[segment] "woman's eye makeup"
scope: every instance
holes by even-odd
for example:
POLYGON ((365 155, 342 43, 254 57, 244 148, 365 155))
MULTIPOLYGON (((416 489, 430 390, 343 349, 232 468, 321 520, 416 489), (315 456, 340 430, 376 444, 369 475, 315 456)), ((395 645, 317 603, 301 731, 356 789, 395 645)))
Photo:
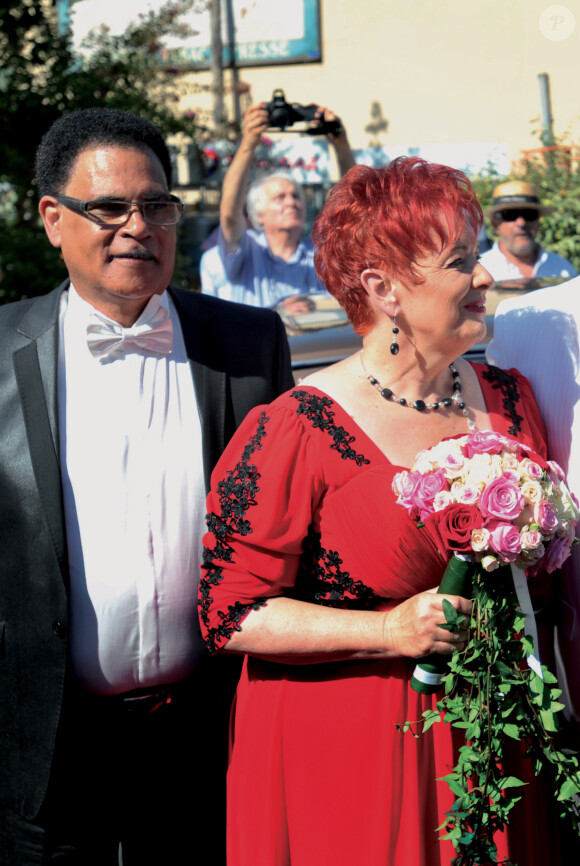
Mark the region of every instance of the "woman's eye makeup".
POLYGON ((460 269, 471 264, 473 268, 479 262, 481 257, 478 249, 472 254, 457 257, 452 259, 446 267, 450 268, 460 269))

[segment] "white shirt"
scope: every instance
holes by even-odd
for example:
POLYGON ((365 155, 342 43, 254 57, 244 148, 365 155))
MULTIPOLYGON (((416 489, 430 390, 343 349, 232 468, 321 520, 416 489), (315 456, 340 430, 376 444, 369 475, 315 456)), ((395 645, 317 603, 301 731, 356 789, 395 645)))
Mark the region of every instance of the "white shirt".
POLYGON ((75 675, 88 690, 102 694, 113 694, 179 680, 190 674, 203 650, 196 613, 196 598, 205 510, 200 421, 179 319, 168 295, 152 296, 143 315, 154 306, 165 305, 170 311, 175 334, 170 355, 148 354, 139 348, 102 363, 89 352, 85 329, 94 309, 71 287, 61 301, 58 393, 61 467, 70 574, 70 658, 75 675))
MULTIPOLYGON (((523 275, 515 263, 508 260, 501 250, 497 240, 491 249, 481 255, 480 263, 488 271, 495 281, 500 281, 512 279, 521 279, 523 275)), ((557 254, 547 251, 540 247, 540 252, 532 272, 532 277, 554 277, 571 278, 576 276, 576 271, 570 262, 557 254)))
MULTIPOLYGON (((570 489, 580 500, 580 276, 568 282, 502 301, 497 308, 494 321, 494 337, 488 348, 487 357, 490 362, 505 369, 512 367, 519 369, 530 381, 547 430, 549 457, 557 461, 566 472, 570 489)), ((563 587, 565 608, 564 621, 559 635, 560 647, 567 665, 567 676, 577 715, 580 719, 580 577, 580 547, 576 547, 565 568, 565 580, 563 587), (576 661, 567 663, 567 656, 576 661)))
POLYGON ((217 245, 205 251, 202 255, 200 261, 200 273, 201 289, 202 293, 227 300, 232 300, 232 287, 226 275, 224 267, 217 245))

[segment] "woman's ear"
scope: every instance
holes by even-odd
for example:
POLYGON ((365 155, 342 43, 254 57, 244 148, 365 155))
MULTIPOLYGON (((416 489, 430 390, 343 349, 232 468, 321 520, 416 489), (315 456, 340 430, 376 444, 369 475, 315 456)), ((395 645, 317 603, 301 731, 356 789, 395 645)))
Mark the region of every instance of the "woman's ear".
POLYGON ((61 220, 62 210, 56 199, 52 196, 45 195, 40 199, 39 206, 39 212, 44 224, 46 233, 51 244, 58 249, 61 245, 61 220))
POLYGON ((398 302, 396 294, 396 286, 388 275, 386 271, 376 268, 367 268, 361 273, 360 278, 361 283, 367 294, 370 302, 373 307, 378 308, 385 312, 392 318, 398 309, 398 302))

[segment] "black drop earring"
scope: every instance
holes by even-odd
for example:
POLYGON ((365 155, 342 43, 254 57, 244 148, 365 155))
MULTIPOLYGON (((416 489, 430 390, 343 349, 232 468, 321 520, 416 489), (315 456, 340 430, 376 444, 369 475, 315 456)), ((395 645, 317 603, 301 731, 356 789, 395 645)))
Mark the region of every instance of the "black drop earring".
POLYGON ((397 355, 399 351, 399 347, 397 339, 397 335, 399 334, 399 329, 396 325, 396 314, 394 314, 393 319, 393 323, 392 334, 393 332, 392 342, 390 346, 390 351, 392 355, 397 355))

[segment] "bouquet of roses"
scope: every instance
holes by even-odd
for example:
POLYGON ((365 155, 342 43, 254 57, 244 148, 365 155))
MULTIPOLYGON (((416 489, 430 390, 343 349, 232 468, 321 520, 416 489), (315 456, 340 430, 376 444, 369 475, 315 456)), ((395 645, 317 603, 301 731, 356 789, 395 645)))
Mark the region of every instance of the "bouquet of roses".
MULTIPOLYGON (((440 656, 432 656, 415 669, 412 685, 420 692, 435 692, 442 681, 446 692, 433 709, 423 712, 423 731, 441 720, 463 730, 465 738, 456 767, 444 778, 456 798, 440 829, 446 831, 442 838, 451 840, 458 853, 456 865, 498 862, 494 834, 508 824, 509 812, 522 796, 523 781, 503 771, 504 741, 511 739, 523 743, 537 775, 541 768, 552 774, 556 798, 563 816, 570 817, 578 831, 579 764, 575 755, 558 749, 553 736, 558 729, 557 715, 563 707, 555 677, 534 658, 533 617, 525 580, 543 570, 549 574, 562 566, 575 541, 575 528, 580 516, 577 502, 566 486, 563 470, 556 463, 547 461, 514 440, 492 432, 480 432, 444 441, 418 454, 411 470, 398 473, 392 483, 399 504, 406 508, 418 532, 425 533, 449 562, 438 591, 472 598, 473 606, 467 647, 446 661, 440 656)), ((456 611, 444 603, 447 628, 458 628, 456 611)), ((405 722, 403 729, 413 731, 412 722, 405 722)))
MULTIPOLYGON (((393 480, 393 489, 397 496, 397 503, 404 506, 419 526, 432 534, 442 552, 453 556, 438 588, 441 593, 463 595, 468 589, 468 582, 476 567, 489 572, 509 563, 533 577, 541 570, 552 572, 560 567, 569 555, 579 517, 577 503, 568 490, 562 469, 553 461, 547 462, 514 440, 491 431, 477 432, 455 439, 444 440, 432 448, 419 453, 411 470, 398 473, 393 480)), ((438 655, 419 665, 412 683, 416 690, 426 693, 436 691, 440 684, 445 663, 438 655)), ((521 604, 527 596, 524 577, 515 572, 515 580, 521 604)))

